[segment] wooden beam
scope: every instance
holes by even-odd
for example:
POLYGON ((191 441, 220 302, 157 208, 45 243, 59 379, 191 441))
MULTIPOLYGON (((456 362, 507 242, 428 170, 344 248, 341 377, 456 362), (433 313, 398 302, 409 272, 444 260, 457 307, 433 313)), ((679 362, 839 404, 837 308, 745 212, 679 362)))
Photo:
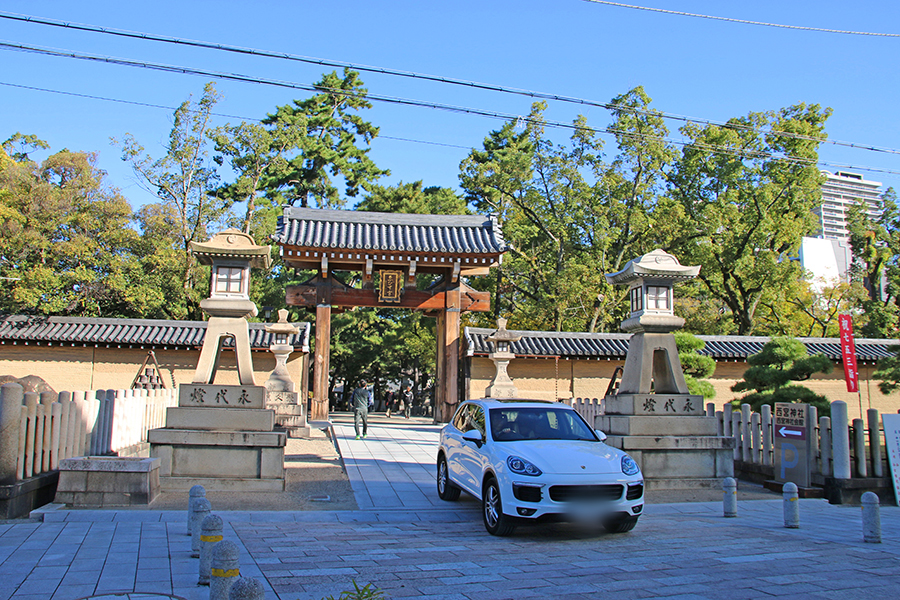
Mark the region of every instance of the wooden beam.
POLYGON ((321 304, 316 307, 316 324, 314 376, 314 393, 309 416, 309 420, 327 420, 329 412, 328 392, 331 334, 331 307, 326 304, 321 304))
MULTIPOLYGON (((447 306, 446 291, 427 291, 405 290, 400 303, 379 303, 375 290, 351 288, 331 287, 329 305, 336 307, 389 307, 428 311, 435 310, 444 310, 447 306)), ((490 293, 475 290, 466 286, 461 289, 456 287, 455 293, 459 298, 459 309, 464 312, 490 312, 490 293)), ((316 307, 322 300, 318 286, 311 284, 286 286, 286 303, 291 306, 316 307)))

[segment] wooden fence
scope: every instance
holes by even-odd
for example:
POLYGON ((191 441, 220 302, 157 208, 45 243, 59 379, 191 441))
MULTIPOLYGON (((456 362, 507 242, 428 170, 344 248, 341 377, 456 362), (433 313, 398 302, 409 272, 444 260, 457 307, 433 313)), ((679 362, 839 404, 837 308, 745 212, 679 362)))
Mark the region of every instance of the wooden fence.
MULTIPOLYGON (((60 392, 55 402, 53 393, 12 393, 3 385, 3 405, 21 398, 21 408, 3 406, 3 429, 18 421, 18 449, 16 465, 16 479, 26 479, 45 472, 56 470, 61 459, 89 455, 131 455, 138 451, 147 440, 147 433, 150 429, 164 427, 166 408, 177 405, 176 390, 104 390, 60 392)), ((9 437, 4 437, 4 443, 10 443, 9 437)))

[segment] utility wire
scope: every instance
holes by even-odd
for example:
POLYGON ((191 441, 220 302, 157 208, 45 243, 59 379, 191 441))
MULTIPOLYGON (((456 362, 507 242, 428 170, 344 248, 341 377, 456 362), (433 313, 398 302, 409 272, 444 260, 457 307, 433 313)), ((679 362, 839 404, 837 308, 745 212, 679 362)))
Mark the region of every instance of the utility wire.
POLYGON ((587 2, 618 7, 667 14, 745 24, 778 28, 838 34, 898 38, 900 34, 854 31, 812 27, 780 24, 732 18, 693 13, 627 4, 603 0, 583 0, 587 2))
MULTIPOLYGON (((534 99, 555 101, 651 116, 706 126, 710 125, 750 131, 760 131, 749 126, 726 123, 653 110, 647 110, 561 95, 446 77, 338 61, 224 44, 109 28, 86 24, 68 22, 14 13, 0 12, 0 18, 17 21, 128 38, 146 40, 255 56, 287 60, 335 68, 347 68, 353 70, 436 82, 482 90, 524 96, 534 99)), ((789 132, 765 130, 781 137, 814 141, 821 143, 892 154, 900 154, 900 150, 859 143, 841 141, 789 132)))
MULTIPOLYGON (((483 109, 449 105, 404 98, 351 92, 342 89, 254 77, 246 75, 141 61, 112 57, 105 57, 64 50, 30 46, 0 40, 0 49, 9 49, 51 56, 106 63, 180 74, 186 74, 307 91, 324 92, 344 96, 358 96, 370 100, 408 106, 414 106, 464 114, 470 114, 508 121, 520 121, 542 126, 601 134, 619 135, 634 139, 645 139, 666 142, 677 145, 698 147, 714 153, 751 158, 768 158, 776 161, 807 165, 825 164, 800 157, 745 150, 741 151, 695 142, 685 142, 654 135, 650 135, 607 128, 601 129, 570 123, 543 120, 483 109)), ((840 167, 891 173, 895 172, 843 165, 840 167)))
MULTIPOLYGON (((105 101, 130 105, 174 111, 177 107, 128 100, 45 88, 11 83, 0 81, 0 85, 4 86, 43 92, 95 100, 105 101)), ((389 136, 379 134, 378 138, 383 139, 463 149, 471 149, 467 146, 431 141, 389 136)), ((261 122, 261 119, 214 112, 209 113, 214 116, 245 121, 261 122)))

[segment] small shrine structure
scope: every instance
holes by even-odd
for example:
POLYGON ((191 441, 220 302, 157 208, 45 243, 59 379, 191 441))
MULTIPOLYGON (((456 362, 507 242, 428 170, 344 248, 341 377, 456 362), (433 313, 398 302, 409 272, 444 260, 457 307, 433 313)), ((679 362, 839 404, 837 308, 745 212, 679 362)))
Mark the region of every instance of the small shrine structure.
POLYGON ((181 491, 199 484, 212 491, 282 491, 284 487, 284 452, 286 433, 274 431, 275 411, 266 408, 266 388, 255 384, 253 372, 247 317, 257 315, 257 307, 249 298, 250 267, 266 268, 270 263, 270 246, 258 246, 249 235, 233 229, 228 229, 212 237, 208 242, 191 244, 190 250, 200 263, 211 265, 211 288, 209 297, 201 302, 201 308, 210 316, 193 382, 179 385, 178 407, 167 408, 165 428, 151 430, 148 435, 151 457, 160 459, 159 476, 162 491, 181 491), (215 377, 221 351, 229 339, 233 343, 240 385, 215 384, 215 377))
POLYGON ((605 396, 605 415, 597 417, 596 423, 608 436, 606 443, 627 451, 641 467, 648 489, 672 489, 719 488, 723 477, 733 476, 733 439, 718 435, 716 418, 704 416, 703 396, 689 394, 673 334, 685 321, 674 314, 673 288, 676 283, 691 280, 699 274, 700 266, 684 266, 672 255, 658 249, 627 263, 620 272, 605 275, 609 284, 629 286, 630 316, 622 322, 621 328, 631 334, 621 381, 617 393, 605 396))
POLYGON ((419 310, 437 319, 437 369, 434 418, 437 423, 450 420, 460 397, 458 376, 460 320, 462 311, 490 311, 490 293, 473 290, 465 281, 468 277, 488 275, 491 267, 498 266, 506 246, 495 218, 478 215, 431 215, 329 210, 290 207, 285 209, 274 238, 281 247, 281 255, 286 264, 299 270, 315 270, 315 275, 303 284, 286 288, 287 305, 316 308, 316 321, 313 396, 309 419, 327 420, 329 363, 332 311, 356 307, 392 307, 419 310), (426 289, 418 289, 416 275, 421 273, 435 274, 438 279, 426 289), (359 273, 358 287, 344 273, 359 273))

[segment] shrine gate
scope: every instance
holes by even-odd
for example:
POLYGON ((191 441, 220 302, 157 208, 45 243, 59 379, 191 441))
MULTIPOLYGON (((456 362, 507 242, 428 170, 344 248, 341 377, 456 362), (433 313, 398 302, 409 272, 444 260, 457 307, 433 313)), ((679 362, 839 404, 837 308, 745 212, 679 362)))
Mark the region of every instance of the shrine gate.
POLYGON ((313 397, 309 418, 315 420, 328 419, 328 384, 332 310, 356 307, 403 308, 418 310, 437 318, 437 366, 434 417, 436 422, 448 422, 459 400, 458 372, 460 313, 466 311, 490 311, 490 293, 477 291, 468 286, 462 278, 489 274, 489 268, 499 265, 506 245, 496 219, 479 215, 428 215, 312 209, 290 207, 285 209, 274 238, 281 247, 281 255, 286 264, 300 270, 316 270, 316 275, 305 284, 286 287, 286 304, 317 309, 314 366, 313 397), (416 289, 417 273, 434 273, 440 278, 426 290, 416 289), (361 287, 353 287, 334 275, 341 272, 361 272, 361 287))

